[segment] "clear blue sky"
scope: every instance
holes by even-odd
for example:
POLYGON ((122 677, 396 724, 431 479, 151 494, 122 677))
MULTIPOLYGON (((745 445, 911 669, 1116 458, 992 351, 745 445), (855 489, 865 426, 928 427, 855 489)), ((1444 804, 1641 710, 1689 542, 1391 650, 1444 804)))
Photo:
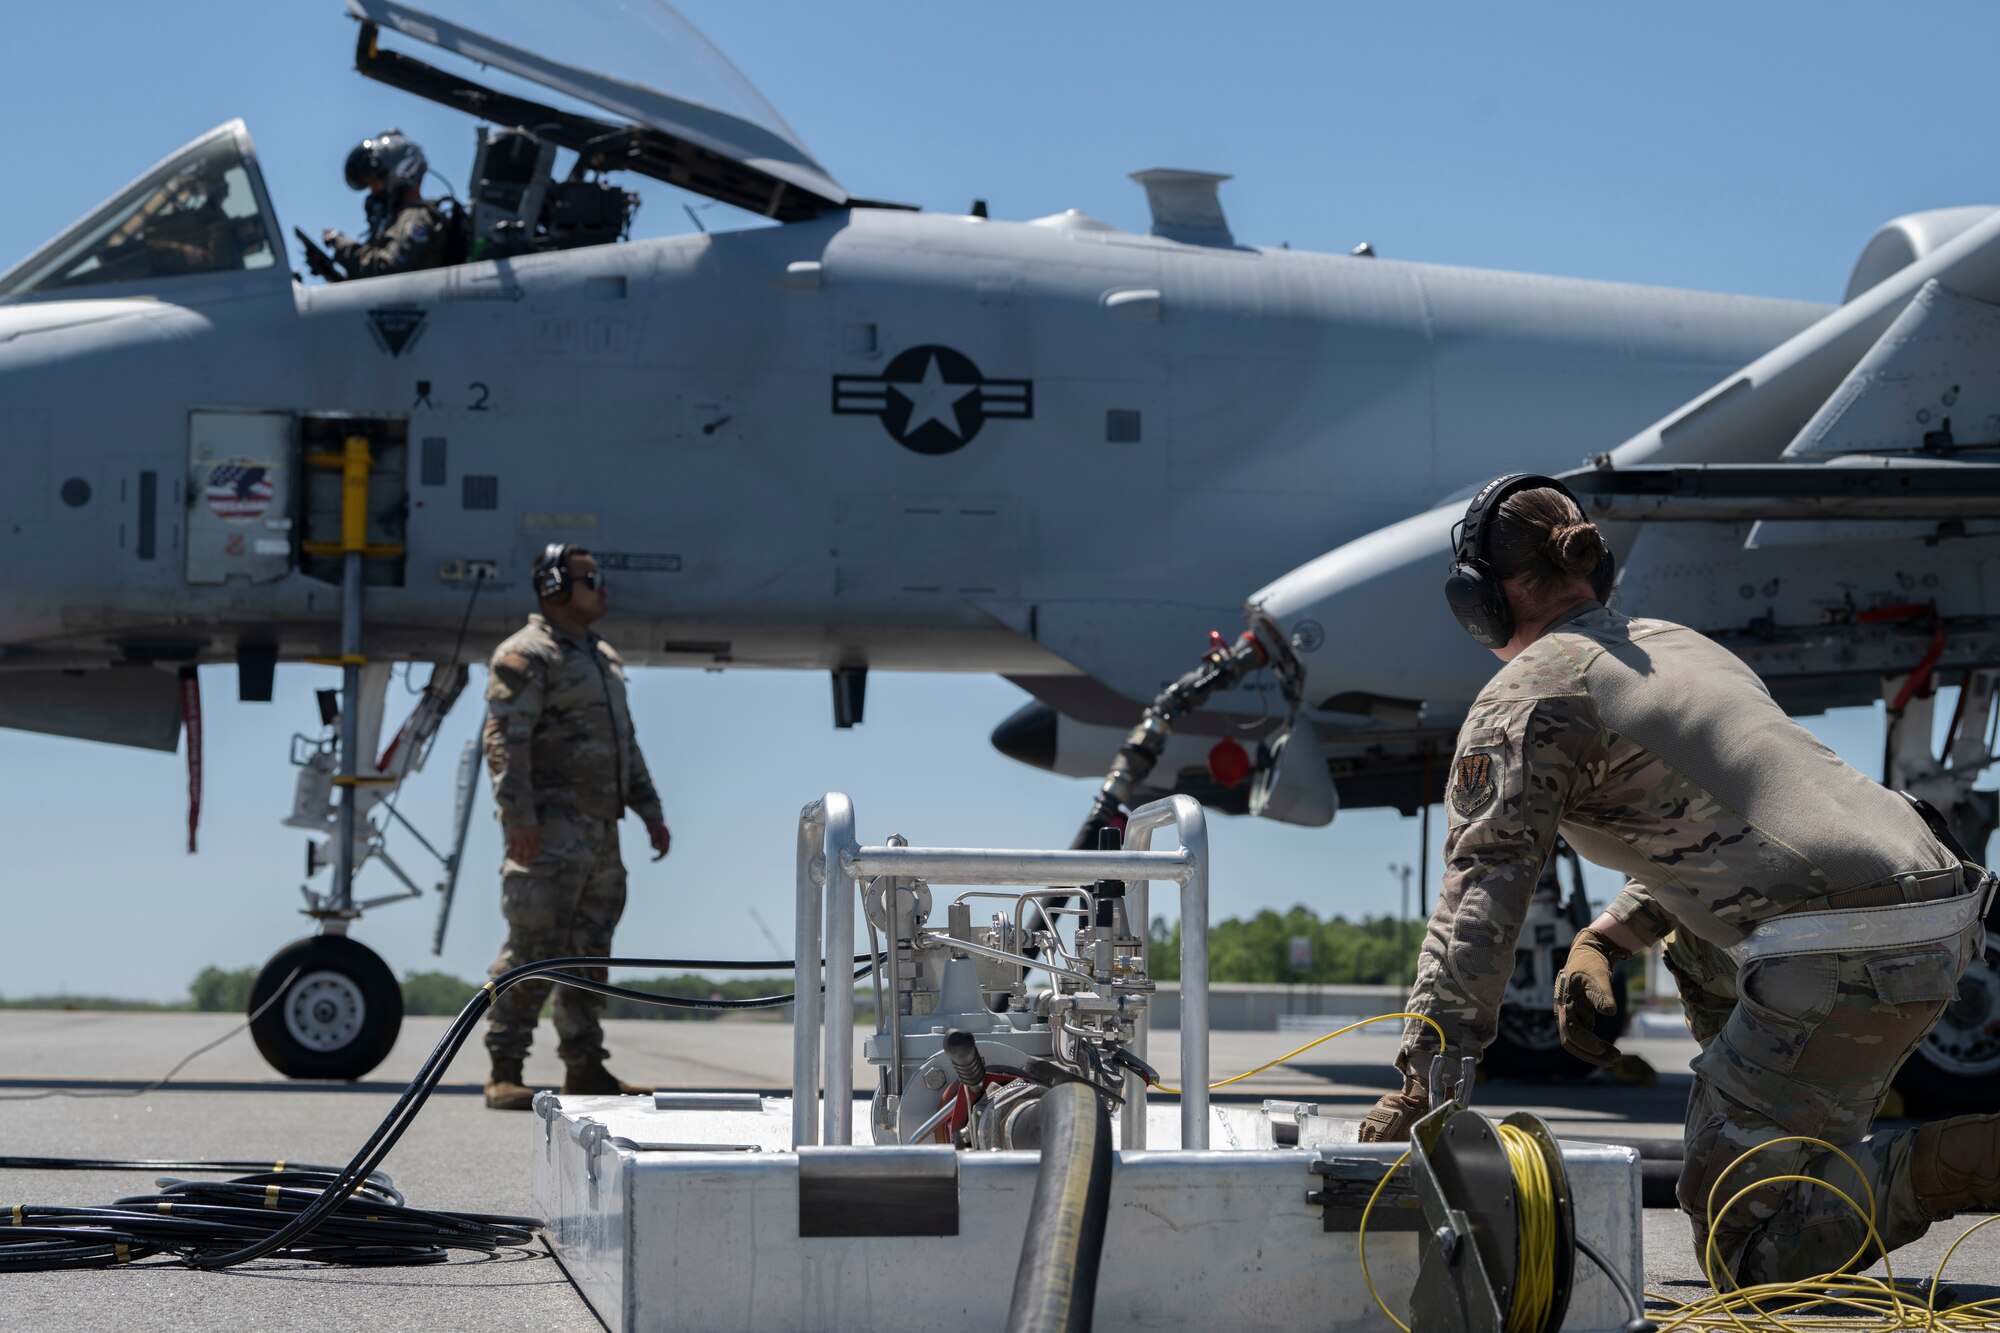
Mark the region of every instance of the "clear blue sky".
MULTIPOLYGON (((1985 5, 1711 4, 1636 6, 1102 4, 993 7, 687 1, 682 10, 746 71, 838 179, 856 193, 961 211, 976 196, 1006 219, 1076 207, 1141 231, 1148 220, 1131 169, 1174 165, 1235 173, 1222 196, 1239 239, 1343 251, 1364 240, 1399 258, 1832 301, 1874 227, 1903 211, 2000 199, 1984 138, 1990 99, 1955 54, 1992 45, 1994 14, 1985 5)), ((791 824, 802 802, 834 786, 853 793, 867 840, 900 830, 917 842, 1062 845, 1086 807, 1090 786, 1024 770, 990 751, 985 735, 1023 696, 994 678, 876 675, 863 729, 835 734, 823 676, 651 672, 635 680, 633 708, 677 836, 674 857, 654 867, 626 825, 633 895, 619 943, 628 953, 765 955, 751 907, 789 941, 791 824)), ((207 806, 201 855, 183 855, 181 759, 0 731, 0 995, 82 990, 172 998, 202 964, 255 965, 306 925, 296 914, 302 836, 277 824, 290 805, 289 734, 317 728, 309 693, 332 673, 285 669, 272 705, 235 704, 233 673, 210 671, 207 806)), ((234 115, 249 121, 283 226, 360 228, 360 201, 339 180, 344 153, 361 134, 400 125, 461 185, 469 169, 473 122, 361 79, 350 69, 354 30, 337 0, 174 4, 75 0, 12 12, 0 51, 0 92, 11 121, 0 267, 10 264, 178 144, 234 115)), ((1327 831, 1221 819, 1214 833, 1218 916, 1295 903, 1358 915, 1395 908, 1389 862, 1416 861, 1416 823, 1378 812, 1344 815, 1327 831)), ((386 908, 357 931, 394 965, 479 974, 498 947, 497 836, 483 792, 454 927, 442 962, 429 959, 430 903, 386 908)), ((478 720, 468 699, 403 808, 438 829, 448 806, 451 760, 478 720)), ((1879 770, 1879 716, 1866 709, 1812 724, 1868 772, 1879 770)), ((686 197, 656 186, 636 221, 641 236, 687 231, 686 197)), ((746 224, 720 206, 703 213, 710 227, 746 224)))

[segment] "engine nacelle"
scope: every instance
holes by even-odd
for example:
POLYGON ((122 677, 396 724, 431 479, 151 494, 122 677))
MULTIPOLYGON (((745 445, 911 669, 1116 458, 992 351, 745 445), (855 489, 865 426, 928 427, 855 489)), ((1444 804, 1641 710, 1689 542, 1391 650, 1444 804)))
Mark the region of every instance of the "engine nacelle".
POLYGON ((1494 672, 1494 660, 1459 628, 1443 601, 1442 584, 1451 546, 1450 529, 1464 513, 1462 504, 1452 504, 1409 517, 1345 544, 1301 566, 1254 593, 1245 605, 1248 623, 1273 658, 1289 661, 1288 683, 1304 706, 1335 712, 1355 712, 1354 696, 1382 702, 1404 701, 1414 710, 1424 701, 1470 701, 1494 672))
POLYGON ((1920 258, 1932 252, 1994 213, 1995 205, 1976 205, 1923 211, 1904 215, 1885 223, 1867 242, 1852 272, 1842 299, 1845 304, 1920 258))

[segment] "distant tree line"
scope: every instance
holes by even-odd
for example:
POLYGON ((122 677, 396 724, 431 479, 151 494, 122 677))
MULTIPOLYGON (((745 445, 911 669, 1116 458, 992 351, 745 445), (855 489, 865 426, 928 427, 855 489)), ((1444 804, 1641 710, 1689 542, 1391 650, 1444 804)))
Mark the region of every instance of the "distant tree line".
MULTIPOLYGON (((705 999, 715 997, 734 999, 792 993, 792 978, 736 978, 720 981, 692 974, 633 979, 613 978, 619 986, 652 993, 705 999)), ((441 971, 408 972, 401 981, 406 1015, 456 1016, 478 991, 479 985, 441 971)), ((148 1006, 162 1008, 188 1008, 204 1012, 246 1012, 257 968, 246 968, 230 971, 209 965, 190 984, 190 1003, 180 1006, 148 1006)), ((605 1012, 607 1017, 676 1020, 714 1018, 720 1011, 675 1009, 612 997, 605 1012)))
MULTIPOLYGON (((1405 984, 1411 976, 1425 923, 1384 916, 1351 921, 1338 915, 1323 919, 1302 904, 1282 913, 1267 909, 1250 918, 1232 918, 1212 925, 1210 979, 1223 982, 1327 984, 1405 984), (1293 940, 1308 940, 1308 967, 1294 969, 1293 940)), ((188 1001, 168 1003, 93 996, 42 996, 0 1000, 0 1009, 165 1010, 246 1013, 257 968, 227 969, 210 964, 190 982, 188 1001)), ((718 980, 691 974, 634 979, 613 978, 619 986, 660 994, 737 999, 792 993, 790 976, 718 980)), ((441 971, 408 972, 401 982, 407 1015, 450 1016, 460 1013, 479 985, 441 971)), ((1177 980, 1181 925, 1157 917, 1150 925, 1155 979, 1177 980)), ((667 1008, 612 997, 607 1017, 667 1020, 712 1019, 719 1012, 667 1008)), ((864 984, 859 998, 869 998, 864 984)))
MULTIPOLYGON (((1220 982, 1401 985, 1410 981, 1426 923, 1387 916, 1362 918, 1358 923, 1338 915, 1323 919, 1301 904, 1284 913, 1267 909, 1250 918, 1232 918, 1213 924, 1210 931, 1210 980, 1220 982), (1292 941, 1307 940, 1307 967, 1296 970, 1292 941)), ((1155 979, 1179 979, 1181 924, 1156 917, 1150 925, 1155 979)))

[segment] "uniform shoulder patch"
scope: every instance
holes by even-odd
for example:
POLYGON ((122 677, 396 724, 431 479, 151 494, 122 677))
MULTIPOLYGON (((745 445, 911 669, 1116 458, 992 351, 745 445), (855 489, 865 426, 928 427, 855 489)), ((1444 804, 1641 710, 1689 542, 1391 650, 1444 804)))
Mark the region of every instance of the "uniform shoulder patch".
POLYGON ((1450 797, 1454 810, 1462 816, 1469 817, 1477 813, 1493 800, 1496 792, 1493 769, 1493 755, 1486 753, 1464 755, 1455 762, 1450 797))

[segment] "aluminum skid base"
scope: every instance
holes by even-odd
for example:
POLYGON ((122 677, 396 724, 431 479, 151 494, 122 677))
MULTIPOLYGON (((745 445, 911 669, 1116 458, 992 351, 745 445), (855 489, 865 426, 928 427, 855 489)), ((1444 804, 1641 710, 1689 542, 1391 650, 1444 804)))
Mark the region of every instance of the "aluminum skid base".
MULTIPOLYGON (((1133 811, 1122 846, 1070 852, 860 845, 849 801, 835 792, 804 808, 798 827, 793 1097, 663 1092, 651 1098, 537 1096, 536 1202, 569 1275, 612 1331, 939 1330, 969 1333, 1005 1327, 1041 1156, 1017 1150, 997 1105, 1020 1106, 1057 1080, 1087 1080, 1120 1105, 1094 1312, 1104 1330, 1393 1330, 1362 1281, 1359 1247, 1361 1210, 1401 1147, 1355 1143, 1356 1121, 1323 1118, 1309 1104, 1213 1105, 1208 1098, 1208 847, 1202 807, 1181 795, 1133 811), (1148 1105, 1144 1063, 1152 966, 1145 928, 1153 879, 1177 885, 1182 924, 1180 1070, 1188 1091, 1175 1103, 1148 1105), (857 906, 869 915, 871 951, 891 972, 865 1053, 879 1075, 874 1100, 856 1102, 853 964, 857 906), (953 901, 945 930, 926 924, 932 886, 1006 886, 953 901), (981 1093, 951 1122, 947 1069, 981 1093), (986 1054, 947 1064, 937 1046, 949 1037, 986 1054), (983 932, 969 921, 972 898, 1003 906, 983 932), (1152 836, 1169 830, 1180 847, 1156 852, 1152 836), (1049 977, 1048 989, 1029 989, 1030 972, 1049 977), (857 1119, 875 1142, 854 1143, 857 1119)), ((1642 1274, 1640 1166, 1632 1149, 1563 1144, 1576 1227, 1637 1287, 1642 1274)), ((1367 1232, 1374 1285, 1406 1321, 1426 1225, 1404 1172, 1385 1186, 1367 1232)), ((1628 1313, 1609 1280, 1580 1269, 1565 1329, 1622 1330, 1628 1313)))
MULTIPOLYGON (((535 1155, 536 1203, 569 1276, 612 1332, 840 1330, 980 1332, 1004 1327, 1038 1162, 1035 1152, 960 1152, 948 1147, 789 1147, 791 1099, 661 1093, 662 1110, 643 1098, 541 1096, 535 1155)), ((1149 1129, 1156 1149, 1116 1155, 1094 1321, 1101 1330, 1325 1330, 1396 1333, 1364 1287, 1356 1242, 1360 1212, 1375 1176, 1400 1154, 1400 1145, 1354 1144, 1355 1121, 1300 1116, 1295 1108, 1211 1107, 1211 1151, 1179 1151, 1176 1107, 1154 1106, 1149 1129), (1331 1187, 1333 1206, 1306 1200, 1331 1187), (1297 1133, 1301 1147, 1274 1146, 1297 1133)), ((1563 1147, 1576 1201, 1576 1224, 1636 1286, 1642 1281, 1640 1167, 1632 1149, 1571 1143, 1563 1147)), ((1370 1221, 1368 1255, 1377 1289, 1406 1322, 1418 1265, 1415 1201, 1393 1181, 1370 1221)), ((1582 1263, 1565 1330, 1621 1330, 1629 1314, 1608 1280, 1582 1263)))

